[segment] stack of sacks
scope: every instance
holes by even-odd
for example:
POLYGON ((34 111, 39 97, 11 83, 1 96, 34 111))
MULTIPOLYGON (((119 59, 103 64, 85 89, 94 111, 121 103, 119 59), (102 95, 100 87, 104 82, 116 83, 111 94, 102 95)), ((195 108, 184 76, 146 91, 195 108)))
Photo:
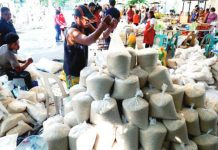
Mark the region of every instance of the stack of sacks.
POLYGON ((217 82, 218 80, 218 62, 217 62, 211 67, 211 71, 213 74, 213 76, 217 82))
POLYGON ((217 60, 217 57, 215 56, 211 58, 206 58, 203 53, 204 53, 200 46, 196 45, 198 46, 187 48, 189 49, 182 49, 180 48, 176 49, 175 56, 173 59, 174 65, 173 63, 172 65, 172 60, 170 60, 170 65, 174 67, 172 68, 175 68, 175 64, 174 66, 175 62, 177 66, 176 67, 171 73, 173 80, 174 83, 185 84, 190 83, 201 82, 205 82, 208 84, 214 84, 214 81, 213 76, 211 72, 211 66, 215 64, 217 60))

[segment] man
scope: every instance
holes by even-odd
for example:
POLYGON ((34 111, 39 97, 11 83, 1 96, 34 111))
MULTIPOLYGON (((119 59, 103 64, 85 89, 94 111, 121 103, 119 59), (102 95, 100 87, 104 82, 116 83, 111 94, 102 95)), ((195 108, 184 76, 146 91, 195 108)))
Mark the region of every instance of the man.
POLYGON ((31 79, 29 72, 23 71, 33 62, 32 58, 27 59, 26 61, 19 61, 15 55, 19 49, 19 37, 16 33, 10 32, 5 37, 5 44, 0 47, 0 75, 8 74, 6 75, 10 78, 8 79, 11 80, 15 78, 23 78, 28 89, 30 89, 32 88, 32 84, 31 79), (22 65, 19 64, 21 63, 22 65))
POLYGON ((2 7, 1 9, 1 13, 0 28, 0 45, 1 47, 4 43, 5 45, 5 43, 4 39, 6 34, 10 32, 12 32, 16 33, 16 31, 11 21, 11 16, 10 9, 6 7, 2 7))
POLYGON ((94 17, 93 15, 87 7, 83 5, 79 5, 75 10, 74 15, 75 22, 72 23, 71 27, 68 31, 65 38, 64 47, 64 71, 66 75, 66 79, 67 87, 69 88, 79 82, 80 71, 87 65, 88 57, 88 45, 89 45, 95 42, 99 38, 102 33, 103 33, 104 38, 105 36, 106 38, 116 25, 115 26, 116 21, 111 18, 110 16, 106 16, 103 20, 99 25, 97 29, 92 26, 91 24, 94 17))
POLYGON ((132 6, 130 6, 130 8, 127 12, 127 16, 128 24, 133 22, 133 18, 134 12, 132 8, 132 6))
POLYGON ((91 2, 89 4, 89 9, 92 14, 94 14, 95 8, 96 7, 95 3, 91 2))

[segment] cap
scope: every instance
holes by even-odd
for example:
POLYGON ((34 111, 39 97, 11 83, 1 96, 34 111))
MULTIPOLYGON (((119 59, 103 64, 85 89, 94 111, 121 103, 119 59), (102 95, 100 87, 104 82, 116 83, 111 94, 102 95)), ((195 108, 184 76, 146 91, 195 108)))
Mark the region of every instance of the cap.
POLYGON ((94 17, 94 16, 86 6, 82 5, 81 5, 79 6, 75 9, 75 10, 73 15, 78 17, 82 17, 83 16, 89 19, 95 18, 94 17))

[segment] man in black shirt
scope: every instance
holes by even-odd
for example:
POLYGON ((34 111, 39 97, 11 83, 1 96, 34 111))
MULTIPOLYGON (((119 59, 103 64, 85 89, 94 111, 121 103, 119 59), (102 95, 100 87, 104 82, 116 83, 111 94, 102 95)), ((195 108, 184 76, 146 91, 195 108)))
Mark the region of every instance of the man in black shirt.
POLYGON ((11 32, 16 33, 16 31, 11 21, 11 16, 10 9, 6 7, 2 7, 1 9, 1 13, 0 26, 0 45, 1 47, 4 43, 5 45, 5 36, 6 34, 11 32))

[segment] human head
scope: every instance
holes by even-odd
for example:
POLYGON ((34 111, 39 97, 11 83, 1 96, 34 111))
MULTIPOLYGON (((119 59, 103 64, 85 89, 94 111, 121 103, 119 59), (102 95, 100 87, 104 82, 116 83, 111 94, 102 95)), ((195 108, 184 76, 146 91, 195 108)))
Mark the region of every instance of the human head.
POLYGON ((210 11, 209 7, 208 9, 207 7, 206 12, 209 13, 210 11))
POLYGON ((109 2, 110 6, 114 7, 116 3, 116 1, 114 0, 109 0, 109 2))
POLYGON ((138 14, 139 14, 139 10, 136 10, 135 13, 138 14))
POLYGON ((90 4, 89 2, 89 8, 92 13, 94 12, 96 6, 95 3, 91 2, 90 4))
POLYGON ((210 10, 211 12, 215 12, 216 10, 213 6, 210 10))
POLYGON ((129 6, 131 10, 132 8, 131 4, 130 6, 129 6))
POLYGON ((11 20, 11 16, 10 9, 6 7, 2 7, 1 10, 1 17, 7 21, 11 20))
POLYGON ((74 11, 74 15, 76 24, 81 27, 84 28, 86 28, 89 23, 90 20, 94 19, 94 17, 92 13, 90 12, 89 8, 83 5, 81 5, 77 7, 74 11))
POLYGON ((149 12, 149 8, 146 8, 146 12, 149 12))
POLYGON ((56 15, 59 15, 60 14, 60 10, 58 9, 56 9, 56 15))
POLYGON ((101 6, 97 4, 95 8, 95 9, 94 13, 102 11, 102 7, 101 6))
POLYGON ((154 11, 150 11, 148 15, 148 18, 155 18, 154 13, 154 11))
POLYGON ((19 41, 19 36, 15 33, 11 32, 7 34, 6 34, 5 38, 5 42, 8 46, 9 50, 18 50, 20 48, 19 41))

